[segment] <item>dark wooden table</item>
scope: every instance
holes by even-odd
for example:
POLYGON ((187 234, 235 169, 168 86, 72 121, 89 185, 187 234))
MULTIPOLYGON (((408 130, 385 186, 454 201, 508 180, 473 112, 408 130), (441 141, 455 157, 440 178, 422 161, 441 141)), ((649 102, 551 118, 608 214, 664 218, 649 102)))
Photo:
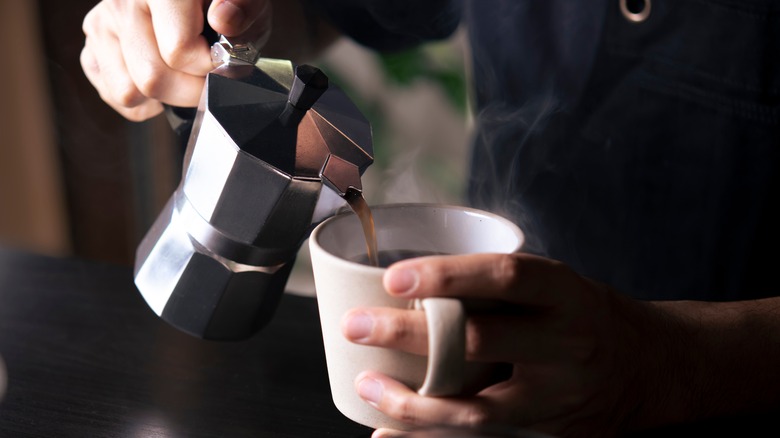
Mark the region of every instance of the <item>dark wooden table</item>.
POLYGON ((271 324, 249 341, 221 343, 199 340, 173 328, 153 314, 134 287, 131 268, 71 259, 50 258, 0 248, 0 354, 8 368, 8 389, 0 404, 0 437, 159 438, 188 437, 369 437, 371 430, 349 420, 334 408, 329 389, 315 298, 285 295, 271 324))

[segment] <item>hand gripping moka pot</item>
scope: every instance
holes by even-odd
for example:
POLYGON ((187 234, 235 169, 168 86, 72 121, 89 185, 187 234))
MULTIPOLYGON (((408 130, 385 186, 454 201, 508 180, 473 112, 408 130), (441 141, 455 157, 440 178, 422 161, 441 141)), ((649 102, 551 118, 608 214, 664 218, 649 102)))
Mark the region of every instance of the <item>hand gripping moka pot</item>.
POLYGON ((360 177, 373 160, 371 125, 346 95, 318 69, 308 65, 296 65, 286 60, 261 58, 251 45, 233 44, 223 37, 211 47, 215 68, 207 75, 204 90, 194 119, 186 151, 181 182, 137 248, 134 277, 136 285, 150 307, 167 322, 188 333, 204 339, 233 340, 250 338, 270 320, 284 289, 298 251, 314 226, 345 206, 344 195, 362 190, 360 177))

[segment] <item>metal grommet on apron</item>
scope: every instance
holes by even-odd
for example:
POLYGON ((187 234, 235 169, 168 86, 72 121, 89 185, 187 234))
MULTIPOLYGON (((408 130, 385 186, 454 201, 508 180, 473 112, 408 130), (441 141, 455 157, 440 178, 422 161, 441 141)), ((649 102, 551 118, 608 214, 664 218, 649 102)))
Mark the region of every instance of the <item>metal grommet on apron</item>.
POLYGON ((635 23, 640 23, 645 21, 649 17, 651 10, 651 0, 619 0, 620 5, 620 9, 624 17, 629 21, 635 23))

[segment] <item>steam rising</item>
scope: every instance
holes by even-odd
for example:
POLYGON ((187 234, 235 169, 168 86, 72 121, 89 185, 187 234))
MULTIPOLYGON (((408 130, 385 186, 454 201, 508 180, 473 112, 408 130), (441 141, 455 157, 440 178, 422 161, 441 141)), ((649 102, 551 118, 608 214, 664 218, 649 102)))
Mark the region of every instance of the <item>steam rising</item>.
POLYGON ((516 222, 527 235, 526 250, 542 254, 547 253, 533 237, 538 226, 525 211, 521 203, 525 192, 534 181, 534 175, 520 175, 519 164, 525 169, 533 168, 535 172, 554 172, 555 163, 541 154, 530 151, 530 138, 544 127, 553 115, 561 110, 560 101, 550 93, 537 99, 531 100, 519 108, 502 103, 496 103, 485 108, 476 115, 477 136, 474 142, 474 152, 475 162, 471 176, 470 201, 476 206, 504 216, 516 222))
POLYGON ((420 175, 420 171, 416 165, 419 162, 421 154, 421 148, 418 147, 397 158, 389 169, 384 174, 382 186, 379 192, 383 194, 383 203, 428 202, 446 202, 438 191, 434 188, 432 184, 420 175))

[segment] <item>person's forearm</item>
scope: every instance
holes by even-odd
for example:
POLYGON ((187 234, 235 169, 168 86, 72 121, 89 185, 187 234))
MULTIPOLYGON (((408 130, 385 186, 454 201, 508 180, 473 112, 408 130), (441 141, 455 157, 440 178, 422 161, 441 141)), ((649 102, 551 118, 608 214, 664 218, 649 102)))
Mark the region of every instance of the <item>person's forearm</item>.
POLYGON ((668 382, 667 387, 656 385, 647 389, 648 401, 636 418, 637 424, 654 426, 683 421, 694 421, 713 417, 735 415, 780 409, 780 297, 760 300, 718 303, 686 301, 650 303, 654 308, 667 316, 667 324, 654 334, 650 342, 656 345, 658 357, 645 360, 658 360, 658 366, 649 368, 659 373, 659 381, 668 382))

